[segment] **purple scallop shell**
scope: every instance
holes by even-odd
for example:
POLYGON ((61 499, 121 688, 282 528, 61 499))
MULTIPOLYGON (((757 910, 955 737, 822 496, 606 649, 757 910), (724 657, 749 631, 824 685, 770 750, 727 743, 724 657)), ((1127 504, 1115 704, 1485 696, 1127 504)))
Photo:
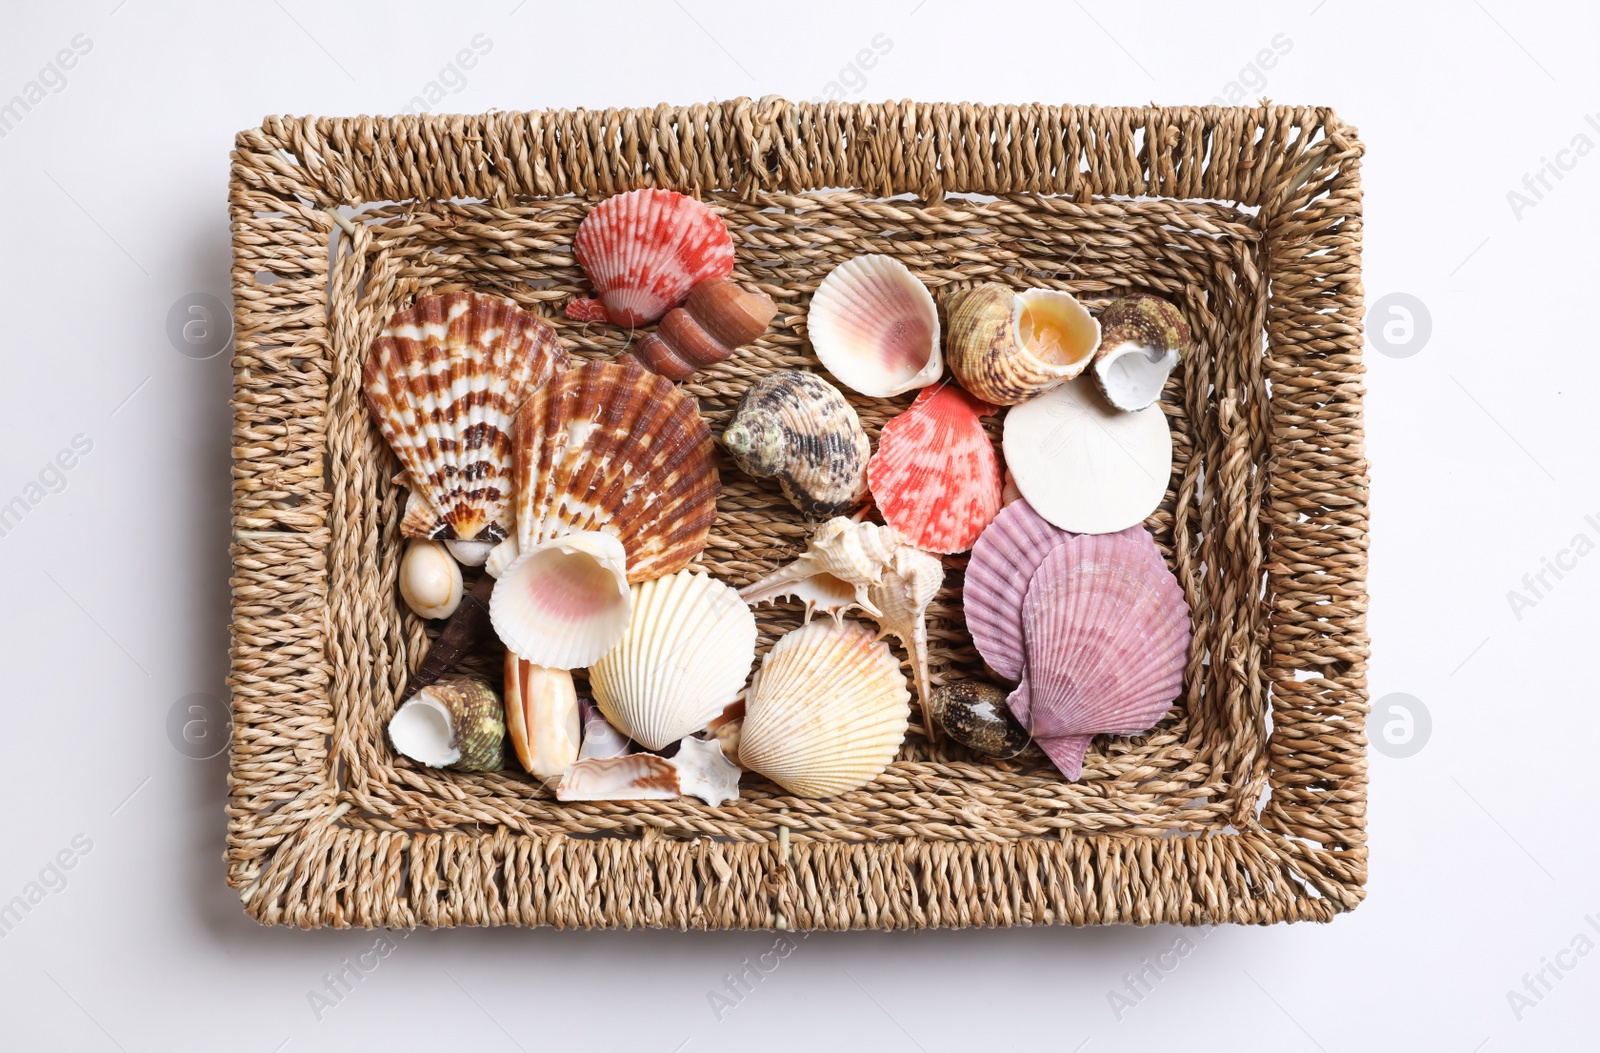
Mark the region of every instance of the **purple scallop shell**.
POLYGON ((1028 662, 1023 682, 1007 700, 1014 714, 1069 780, 1078 780, 1088 742, 1097 734, 1134 735, 1150 730, 1167 712, 1182 689, 1190 640, 1190 613, 1181 588, 1163 562, 1149 558, 1154 542, 1123 533, 1073 536, 1058 544, 1034 570, 1021 613, 1028 662))

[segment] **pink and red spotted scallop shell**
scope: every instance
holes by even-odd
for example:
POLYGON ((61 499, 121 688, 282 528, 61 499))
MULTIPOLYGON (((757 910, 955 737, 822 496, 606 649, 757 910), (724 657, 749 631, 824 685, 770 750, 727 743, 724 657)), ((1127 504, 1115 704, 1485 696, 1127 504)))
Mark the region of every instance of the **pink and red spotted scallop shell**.
POLYGON ((1002 477, 998 459, 979 418, 995 410, 951 383, 923 389, 911 407, 886 423, 868 469, 869 488, 886 522, 922 550, 946 554, 967 551, 1002 507, 1002 477))
POLYGON ((730 277, 735 258, 732 241, 724 222, 703 203, 670 190, 640 189, 615 195, 598 203, 580 223, 574 242, 575 256, 598 293, 598 302, 580 299, 567 305, 567 317, 585 321, 605 320, 630 329, 654 323, 685 301, 693 287, 710 280, 730 277))

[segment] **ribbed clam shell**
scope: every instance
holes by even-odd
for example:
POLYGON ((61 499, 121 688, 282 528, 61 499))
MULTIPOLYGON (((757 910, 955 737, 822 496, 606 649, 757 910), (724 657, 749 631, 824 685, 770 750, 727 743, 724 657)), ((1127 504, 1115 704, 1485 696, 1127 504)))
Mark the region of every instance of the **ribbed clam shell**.
POLYGON ((610 650, 628 629, 633 594, 626 583, 623 545, 611 534, 588 531, 569 534, 526 548, 495 583, 490 604, 491 621, 497 635, 508 649, 531 664, 562 670, 586 667, 610 650))
POLYGON ((507 300, 470 291, 420 297, 412 307, 394 314, 371 346, 363 370, 363 387, 372 416, 404 468, 406 484, 417 499, 409 501, 401 532, 408 537, 492 541, 507 537, 511 529, 512 422, 528 394, 569 363, 552 327, 507 300))
POLYGON ((1177 307, 1165 299, 1147 293, 1135 293, 1113 302, 1101 315, 1103 337, 1094 361, 1093 374, 1101 392, 1112 405, 1128 412, 1140 410, 1160 399, 1167 378, 1182 358, 1192 347, 1192 334, 1186 319, 1177 307))
POLYGON ((658 189, 639 189, 615 195, 598 203, 580 223, 574 242, 574 253, 598 293, 609 321, 630 328, 653 323, 682 303, 697 283, 730 276, 735 258, 731 237, 723 221, 704 204, 677 192, 658 189))
POLYGON ((802 798, 834 796, 862 787, 882 773, 894 757, 904 737, 909 719, 909 693, 899 664, 886 644, 876 640, 870 629, 854 621, 817 620, 787 634, 774 645, 750 685, 740 743, 740 764, 765 776, 802 798))
POLYGON ((633 585, 632 614, 626 631, 616 645, 589 668, 589 678, 597 705, 614 728, 654 751, 702 729, 723 712, 743 688, 754 660, 758 631, 753 614, 734 589, 702 573, 686 570, 633 585))
POLYGON ((915 546, 926 551, 946 554, 967 551, 1001 508, 1002 478, 998 458, 979 418, 994 408, 973 398, 951 383, 923 389, 910 408, 885 423, 867 473, 873 498, 886 521, 915 546))
POLYGON ((818 520, 856 512, 867 500, 867 475, 871 446, 858 415, 839 390, 809 371, 785 370, 764 374, 746 389, 721 439, 735 465, 757 478, 776 478, 786 497, 809 519, 818 520))
POLYGON ((1065 292, 1037 289, 1017 293, 998 283, 986 283, 952 297, 948 305, 949 323, 947 354, 952 371, 963 387, 981 399, 999 405, 1015 405, 1036 396, 1079 374, 1090 362, 1099 340, 1099 326, 1077 299, 1065 292), (1060 338, 1058 348, 1048 352, 1031 336, 1036 331, 1060 338))
POLYGON ((824 367, 844 385, 868 397, 889 397, 935 382, 943 372, 937 308, 926 286, 901 262, 889 256, 869 255, 854 258, 833 269, 822 282, 811 300, 806 323, 813 349, 824 367))
POLYGON ((1151 558, 1149 543, 1123 535, 1085 535, 1068 539, 1049 553, 1034 573, 1022 608, 1028 661, 1023 682, 1007 701, 1013 713, 1069 779, 1079 778, 1085 738, 1100 734, 1132 735, 1146 732, 1164 716, 1182 689, 1190 638, 1190 613, 1181 589, 1168 568, 1151 558))
POLYGON ((628 579, 635 582, 674 572, 700 555, 715 517, 720 484, 711 434, 694 400, 666 380, 630 363, 588 362, 556 376, 530 398, 516 421, 516 535, 521 549, 572 531, 602 531, 618 537, 626 550, 628 579))

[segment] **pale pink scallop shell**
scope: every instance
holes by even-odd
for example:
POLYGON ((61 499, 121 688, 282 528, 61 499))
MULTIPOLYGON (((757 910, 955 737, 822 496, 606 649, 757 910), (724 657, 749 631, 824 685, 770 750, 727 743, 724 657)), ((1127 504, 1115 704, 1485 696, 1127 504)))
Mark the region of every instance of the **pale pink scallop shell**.
MULTIPOLYGON (((637 327, 658 321, 670 310, 683 304, 692 288, 704 281, 730 277, 735 257, 732 241, 724 222, 702 202, 670 190, 640 189, 615 195, 597 204, 581 222, 574 240, 574 253, 598 293, 607 320, 617 325, 637 327)), ((567 310, 569 315, 592 320, 592 310, 581 300, 567 310)))
POLYGON ((806 321, 809 338, 820 362, 841 384, 869 397, 890 397, 936 382, 943 373, 937 306, 926 286, 899 260, 885 255, 869 255, 854 258, 834 268, 823 280, 812 299, 806 321))
POLYGON ((1028 660, 1022 685, 1007 699, 1013 713, 1067 778, 1077 780, 1089 739, 1098 734, 1141 735, 1163 718, 1182 690, 1190 639, 1190 613, 1180 586, 1165 565, 1150 557, 1154 542, 1122 534, 1070 537, 1050 551, 1034 572, 1023 604, 1022 619, 1028 660))
POLYGON ((979 418, 995 410, 952 383, 922 389, 911 407, 886 422, 868 469, 869 488, 884 520, 922 550, 948 555, 968 550, 1001 508, 1002 479, 998 458, 979 418))

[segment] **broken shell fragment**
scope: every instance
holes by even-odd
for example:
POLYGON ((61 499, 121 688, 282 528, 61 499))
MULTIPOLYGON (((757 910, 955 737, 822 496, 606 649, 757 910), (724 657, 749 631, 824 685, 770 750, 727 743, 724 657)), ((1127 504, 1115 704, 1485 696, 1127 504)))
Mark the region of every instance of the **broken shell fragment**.
POLYGON ((722 714, 712 720, 705 729, 706 736, 716 741, 721 745, 724 756, 737 763, 738 752, 745 712, 745 703, 742 691, 741 696, 727 707, 722 714))
POLYGON ((624 756, 585 758, 572 765, 563 776, 556 792, 559 801, 664 800, 686 795, 698 797, 709 805, 716 806, 739 797, 738 781, 742 771, 723 755, 719 743, 686 737, 672 759, 651 753, 637 753, 624 756))
POLYGON ((1078 300, 1067 292, 1033 288, 1018 294, 998 283, 985 283, 950 299, 947 352, 953 374, 965 389, 982 400, 998 405, 1015 405, 1035 397, 1078 375, 1088 366, 1100 341, 1100 326, 1078 300))
POLYGON ((1142 523, 1163 501, 1171 475, 1173 444, 1168 422, 1159 404, 1134 412, 1122 412, 1107 404, 1087 378, 1078 378, 1014 408, 1006 416, 1003 432, 1003 453, 1022 496, 1050 523, 1075 533, 1112 533, 1142 523))
POLYGON ((1092 367, 1096 383, 1108 402, 1118 409, 1131 412, 1144 409, 1160 399, 1167 378, 1193 346, 1192 333, 1183 313, 1171 302, 1151 294, 1135 293, 1115 301, 1102 312, 1100 322, 1104 333, 1092 367))
MULTIPOLYGON (((637 327, 655 322, 682 303, 695 286, 707 280, 729 278, 734 262, 733 242, 723 221, 703 203, 672 190, 640 189, 613 195, 594 206, 580 224, 573 243, 575 256, 596 289, 606 319, 619 326, 637 327)), ((593 310, 580 302, 576 312, 580 320, 593 320, 593 310)))
POLYGON ((397 751, 430 767, 446 767, 463 771, 492 771, 502 767, 505 726, 501 702, 487 682, 468 676, 449 676, 423 688, 396 711, 388 726, 390 741, 397 751))
POLYGON ((626 355, 650 371, 679 382, 699 370, 728 358, 736 349, 753 341, 765 331, 778 310, 771 298, 762 293, 749 293, 730 280, 716 279, 699 284, 690 292, 685 306, 668 311, 657 331, 644 335, 626 355))
POLYGON ((508 649, 531 664, 558 669, 585 668, 612 648, 628 627, 632 598, 627 584, 623 544, 610 534, 590 531, 567 534, 526 549, 494 584, 490 615, 497 634, 508 649))
POLYGON ((587 699, 579 699, 582 727, 582 742, 579 753, 579 759, 618 757, 628 754, 632 747, 630 740, 611 726, 593 702, 587 699))
POLYGON ((928 707, 932 717, 953 740, 977 752, 1003 759, 1015 758, 1026 749, 1031 740, 1027 732, 1013 716, 1006 705, 1006 691, 996 685, 975 681, 960 681, 933 689, 928 707))
POLYGON ((701 572, 684 570, 632 586, 632 614, 621 639, 588 669, 596 704, 614 728, 651 750, 658 750, 703 728, 725 710, 743 688, 755 656, 758 632, 753 613, 733 589, 701 572))
POLYGON ((363 368, 363 388, 371 415, 403 466, 405 485, 411 490, 402 524, 404 537, 496 541, 509 535, 511 524, 512 421, 528 394, 569 363, 552 327, 505 299, 466 291, 420 297, 411 308, 395 313, 372 345, 363 368))
POLYGON ((770 650, 750 685, 740 744, 740 762, 800 797, 829 797, 860 788, 879 776, 894 758, 908 727, 910 695, 898 661, 886 645, 858 621, 814 621, 785 635, 770 650))
POLYGON ((782 370, 763 375, 747 388, 720 439, 732 459, 743 471, 758 478, 777 478, 784 494, 809 520, 855 513, 866 501, 870 443, 855 409, 835 387, 810 371, 782 370))
POLYGON ((718 740, 691 738, 683 739, 671 760, 678 773, 682 793, 699 798, 714 807, 739 797, 738 783, 742 773, 741 769, 725 756, 718 740))
POLYGON ((857 257, 835 267, 823 280, 812 299, 806 322, 812 347, 823 366, 844 385, 869 397, 890 397, 937 381, 943 370, 937 308, 926 286, 899 260, 882 254, 857 257))
POLYGON ((569 671, 538 666, 523 660, 507 650, 504 663, 504 700, 507 732, 518 760, 526 771, 541 778, 556 778, 578 759, 580 742, 579 710, 575 687, 569 671))
POLYGON ((399 568, 399 590, 407 606, 420 617, 428 619, 447 619, 455 612, 463 597, 463 580, 460 567, 440 542, 423 539, 409 540, 399 568))
POLYGON ((1001 507, 1002 481, 998 458, 979 418, 994 410, 951 383, 923 389, 910 408, 886 422, 868 470, 871 493, 886 522, 919 549, 946 554, 967 551, 1001 507))

